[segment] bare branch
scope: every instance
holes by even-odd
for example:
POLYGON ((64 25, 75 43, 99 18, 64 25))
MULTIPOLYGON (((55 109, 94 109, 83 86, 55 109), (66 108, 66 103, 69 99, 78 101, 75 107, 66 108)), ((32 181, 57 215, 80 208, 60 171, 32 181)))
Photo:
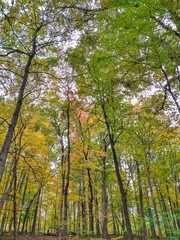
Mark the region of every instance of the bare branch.
POLYGON ((16 53, 22 54, 29 55, 29 54, 25 52, 18 49, 14 49, 5 54, 0 54, 0 57, 5 57, 11 54, 16 53))

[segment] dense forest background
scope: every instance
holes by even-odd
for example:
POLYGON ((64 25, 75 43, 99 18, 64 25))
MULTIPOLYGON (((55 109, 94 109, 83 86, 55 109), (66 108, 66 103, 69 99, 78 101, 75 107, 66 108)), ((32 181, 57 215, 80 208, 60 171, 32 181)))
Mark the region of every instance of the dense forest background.
POLYGON ((75 236, 79 239, 84 236, 107 239, 111 236, 123 236, 130 240, 137 239, 179 239, 180 211, 178 174, 180 158, 180 134, 179 123, 180 103, 179 99, 180 79, 180 53, 179 49, 180 29, 180 2, 176 0, 99 0, 95 1, 85 0, 48 0, 22 0, 10 1, 0 0, 0 143, 1 147, 0 158, 0 236, 12 233, 15 240, 18 235, 58 234, 61 240, 70 235, 75 236))

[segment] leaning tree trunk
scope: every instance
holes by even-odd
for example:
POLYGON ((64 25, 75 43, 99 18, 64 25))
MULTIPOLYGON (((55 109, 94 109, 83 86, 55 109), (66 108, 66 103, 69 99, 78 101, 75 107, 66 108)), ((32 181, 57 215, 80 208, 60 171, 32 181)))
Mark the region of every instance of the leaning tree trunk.
POLYGON ((1 234, 3 235, 5 231, 5 224, 7 217, 7 213, 5 212, 2 217, 1 222, 1 234))
POLYGON ((12 191, 14 179, 14 173, 11 177, 11 173, 14 163, 14 158, 11 165, 11 166, 9 170, 8 177, 7 175, 7 180, 5 186, 4 191, 0 200, 0 216, 1 214, 5 203, 9 197, 10 192, 12 191))
POLYGON ((36 229, 37 215, 38 211, 39 203, 41 192, 42 189, 40 187, 37 197, 37 199, 35 208, 33 221, 31 235, 35 235, 36 229))
POLYGON ((120 173, 118 160, 115 147, 115 143, 113 134, 111 131, 111 129, 108 117, 106 113, 106 111, 104 106, 103 104, 102 108, 104 116, 105 123, 107 128, 109 138, 111 149, 113 156, 114 163, 115 167, 116 175, 118 182, 120 192, 122 200, 122 203, 125 220, 126 227, 128 238, 128 240, 132 240, 134 239, 132 231, 131 224, 129 216, 127 201, 127 194, 124 188, 124 185, 121 174, 120 173))
POLYGON ((1 182, 5 166, 7 157, 12 140, 13 136, 14 130, 17 124, 19 116, 23 101, 25 89, 27 84, 29 73, 29 69, 30 71, 32 61, 36 53, 36 44, 37 34, 40 29, 37 29, 34 34, 32 42, 32 50, 30 54, 28 54, 28 58, 27 63, 24 70, 24 74, 22 78, 21 86, 20 87, 17 101, 14 112, 12 117, 11 122, 9 125, 8 131, 5 138, 0 154, 0 182, 1 182))
POLYGON ((34 201, 36 197, 39 193, 39 191, 41 191, 42 186, 40 186, 36 193, 35 193, 33 197, 30 201, 28 207, 27 206, 25 214, 22 227, 21 232, 22 233, 24 233, 25 229, 26 226, 25 226, 27 222, 28 215, 32 204, 34 201))

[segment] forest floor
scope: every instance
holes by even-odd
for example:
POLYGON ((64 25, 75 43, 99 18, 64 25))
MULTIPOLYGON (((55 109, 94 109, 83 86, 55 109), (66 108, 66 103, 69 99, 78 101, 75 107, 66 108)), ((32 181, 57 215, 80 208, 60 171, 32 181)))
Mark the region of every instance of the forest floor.
MULTIPOLYGON (((60 238, 59 237, 51 236, 18 236, 18 240, 60 240, 60 238)), ((89 238, 85 237, 87 238, 71 237, 67 237, 67 240, 79 240, 77 239, 82 240, 98 240, 98 238, 89 238)), ((12 236, 0 236, 0 240, 12 240, 15 238, 12 236)), ((113 240, 115 239, 116 240, 116 239, 119 240, 124 240, 124 238, 122 237, 120 238, 109 238, 113 240)))
MULTIPOLYGON (((54 236, 55 237, 51 236, 18 236, 18 238, 16 239, 21 240, 58 240, 58 238, 54 236)), ((12 236, 0 236, 0 240, 12 240, 15 238, 12 236)))
MULTIPOLYGON (((31 236, 25 235, 27 236, 18 236, 18 240, 60 240, 60 238, 59 237, 51 236, 43 236, 45 235, 39 236, 31 236)), ((91 238, 85 237, 87 238, 73 237, 67 237, 67 240, 91 240, 95 239, 93 240, 98 240, 98 238, 91 238)), ((0 236, 0 240, 12 240, 15 238, 12 235, 10 236, 0 236)), ((117 237, 115 238, 111 238, 109 239, 116 240, 123 240, 126 238, 122 237, 117 237)))

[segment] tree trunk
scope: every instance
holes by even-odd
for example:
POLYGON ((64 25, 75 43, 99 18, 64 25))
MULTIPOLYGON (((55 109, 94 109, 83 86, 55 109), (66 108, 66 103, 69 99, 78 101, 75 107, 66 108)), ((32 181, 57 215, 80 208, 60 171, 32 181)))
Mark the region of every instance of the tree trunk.
POLYGON ((144 206, 143 195, 142 186, 140 174, 139 164, 138 161, 134 161, 136 162, 137 173, 138 183, 139 196, 140 206, 140 211, 142 222, 142 228, 141 230, 143 239, 146 239, 147 233, 146 225, 145 221, 144 206))
POLYGON ((100 228, 99 213, 99 204, 98 206, 99 203, 98 202, 97 193, 94 194, 95 209, 95 213, 96 227, 96 236, 99 237, 100 237, 100 228))
MULTIPOLYGON (((88 198, 89 212, 89 231, 91 235, 94 234, 94 224, 93 207, 93 202, 94 198, 93 193, 93 188, 91 176, 91 170, 88 166, 87 168, 88 182, 89 194, 88 198)), ((78 121, 81 133, 81 138, 83 146, 83 153, 85 161, 88 162, 88 151, 89 143, 86 143, 86 138, 85 134, 83 130, 82 124, 80 120, 80 116, 78 116, 78 121)), ((89 132, 88 133, 89 135, 89 132)))
MULTIPOLYGON (((108 230, 107 226, 108 222, 108 197, 107 193, 106 178, 106 156, 104 156, 102 160, 103 160, 103 164, 102 177, 102 219, 103 217, 102 222, 103 220, 102 225, 102 235, 104 239, 107 239, 108 235, 108 230)), ((107 150, 107 145, 104 139, 104 151, 106 154, 107 150)))
POLYGON ((61 143, 61 150, 62 152, 61 157, 62 155, 61 159, 62 157, 61 162, 61 169, 62 177, 61 175, 62 182, 61 191, 60 206, 60 225, 64 224, 63 223, 63 217, 64 201, 64 193, 65 181, 65 177, 64 162, 65 151, 64 147, 63 138, 62 136, 61 143))
POLYGON ((147 189, 146 193, 147 199, 148 212, 149 220, 150 225, 151 233, 154 239, 157 239, 157 237, 154 223, 154 219, 151 208, 149 200, 148 191, 148 187, 145 189, 147 189))
MULTIPOLYGON (((30 178, 26 177, 24 188, 22 199, 21 204, 22 207, 24 205, 26 192, 28 183, 28 179, 30 178)), ((18 228, 17 227, 19 233, 20 230, 20 227, 22 214, 22 210, 21 209, 19 217, 18 228)))
POLYGON ((17 187, 17 170, 19 157, 21 150, 21 142, 23 134, 23 128, 21 132, 20 131, 20 136, 18 142, 18 144, 15 144, 15 148, 14 163, 13 171, 14 179, 14 186, 13 203, 13 207, 14 207, 13 211, 13 215, 14 231, 14 240, 17 240, 17 200, 16 202, 17 198, 17 193, 19 188, 19 193, 22 187, 23 179, 23 177, 21 182, 21 178, 17 187))
POLYGON ((158 231, 159 237, 160 240, 163 240, 162 236, 162 232, 161 228, 158 214, 157 207, 153 191, 153 188, 151 183, 151 179, 150 168, 149 164, 151 160, 151 158, 150 151, 148 150, 146 155, 147 159, 146 164, 147 174, 148 184, 152 200, 155 214, 158 231))
POLYGON ((93 189, 92 184, 91 173, 91 169, 89 168, 87 168, 88 178, 88 183, 90 195, 89 198, 89 225, 90 235, 94 234, 94 217, 93 213, 94 215, 93 210, 93 189))
POLYGON ((115 145, 113 133, 112 134, 111 129, 108 117, 106 113, 105 107, 103 105, 102 108, 104 116, 105 122, 107 129, 110 142, 111 150, 112 150, 113 158, 115 166, 116 175, 118 182, 120 192, 122 200, 122 204, 124 213, 126 227, 128 238, 128 240, 132 240, 134 239, 132 231, 131 224, 129 216, 127 201, 127 197, 126 192, 124 188, 123 180, 122 179, 119 168, 118 160, 115 148, 115 145))
POLYGON ((79 183, 78 189, 79 187, 78 192, 79 198, 78 202, 77 213, 77 222, 76 231, 76 235, 79 236, 80 234, 80 229, 81 223, 80 225, 81 218, 80 220, 81 208, 81 199, 80 201, 81 195, 81 180, 79 183))
POLYGON ((168 185, 166 183, 166 188, 168 195, 168 200, 169 204, 172 217, 173 221, 174 228, 178 230, 179 226, 178 225, 178 221, 177 223, 176 219, 173 208, 172 203, 170 196, 169 189, 168 185))
POLYGON ((113 234, 116 235, 117 233, 115 221, 115 216, 114 211, 113 198, 111 194, 111 200, 110 201, 111 205, 110 203, 111 207, 112 220, 113 226, 113 234))
POLYGON ((14 161, 13 176, 14 174, 14 184, 13 189, 14 187, 13 202, 13 215, 14 231, 14 240, 17 240, 17 204, 16 200, 17 192, 17 168, 18 160, 17 149, 16 149, 14 161))
POLYGON ((159 194, 159 201, 162 211, 162 218, 164 225, 164 230, 167 238, 171 236, 170 231, 171 233, 171 224, 170 219, 169 221, 170 215, 168 213, 166 205, 165 200, 160 189, 160 186, 156 186, 156 189, 159 194))
POLYGON ((42 227, 41 228, 42 219, 41 221, 42 217, 42 211, 43 197, 43 193, 41 193, 39 207, 39 214, 38 218, 39 218, 37 230, 39 235, 40 231, 41 233, 41 229, 42 227))
POLYGON ((138 233, 139 228, 140 229, 141 235, 143 238, 142 227, 142 216, 141 216, 139 200, 137 191, 136 180, 135 174, 136 174, 134 170, 134 163, 130 162, 131 163, 127 163, 128 165, 130 177, 132 182, 132 186, 134 191, 134 196, 136 203, 137 214, 139 217, 139 219, 137 219, 137 222, 134 216, 134 214, 132 214, 132 218, 134 227, 135 234, 137 235, 138 233), (138 229, 137 228, 138 225, 138 229))
POLYGON ((4 213, 2 217, 1 224, 1 230, 0 234, 4 235, 5 229, 5 224, 7 216, 7 213, 4 213))
POLYGON ((24 218, 22 227, 21 232, 22 233, 24 233, 25 229, 25 228, 27 225, 27 220, 29 219, 27 219, 29 211, 31 207, 31 206, 35 199, 37 195, 38 195, 41 188, 41 185, 40 187, 34 195, 32 199, 31 199, 27 208, 26 209, 25 215, 24 218))
POLYGON ((82 208, 82 226, 83 234, 87 234, 87 219, 86 215, 87 217, 86 206, 86 198, 85 191, 85 187, 84 178, 82 184, 83 195, 83 199, 81 204, 82 208))
POLYGON ((77 217, 76 212, 77 207, 76 202, 73 202, 73 230, 72 230, 74 234, 76 231, 76 222, 78 222, 77 218, 75 217, 77 217))
MULTIPOLYGON (((0 182, 1 182, 5 166, 7 157, 11 143, 13 136, 14 130, 17 124, 21 108, 23 100, 25 90, 28 78, 29 72, 31 65, 32 59, 33 59, 35 55, 35 51, 36 47, 34 44, 33 47, 32 53, 33 54, 29 55, 27 63, 24 71, 24 75, 22 79, 21 87, 20 88, 16 105, 11 121, 11 124, 9 124, 8 132, 7 133, 1 150, 0 157, 0 182)), ((36 39, 35 37, 34 42, 36 39)))
MULTIPOLYGON (((63 230, 66 237, 68 226, 68 196, 69 186, 70 170, 71 166, 70 165, 70 153, 71 149, 70 140, 70 100, 68 96, 68 104, 66 112, 67 120, 67 168, 66 181, 64 191, 64 223, 63 230)), ((67 238, 65 237, 64 237, 64 240, 67 238)))
POLYGON ((11 233, 12 233, 13 221, 13 217, 11 217, 9 221, 9 228, 8 232, 11 233))
POLYGON ((37 199, 35 208, 33 221, 31 235, 35 235, 36 228, 37 216, 38 211, 39 203, 41 192, 42 189, 40 188, 37 195, 37 199))
POLYGON ((7 178, 6 183, 4 189, 4 191, 0 200, 0 216, 3 209, 3 207, 5 203, 8 198, 9 193, 11 192, 13 188, 14 176, 11 171, 13 170, 14 162, 14 157, 10 167, 7 178), (12 173, 12 177, 11 175, 12 173))

